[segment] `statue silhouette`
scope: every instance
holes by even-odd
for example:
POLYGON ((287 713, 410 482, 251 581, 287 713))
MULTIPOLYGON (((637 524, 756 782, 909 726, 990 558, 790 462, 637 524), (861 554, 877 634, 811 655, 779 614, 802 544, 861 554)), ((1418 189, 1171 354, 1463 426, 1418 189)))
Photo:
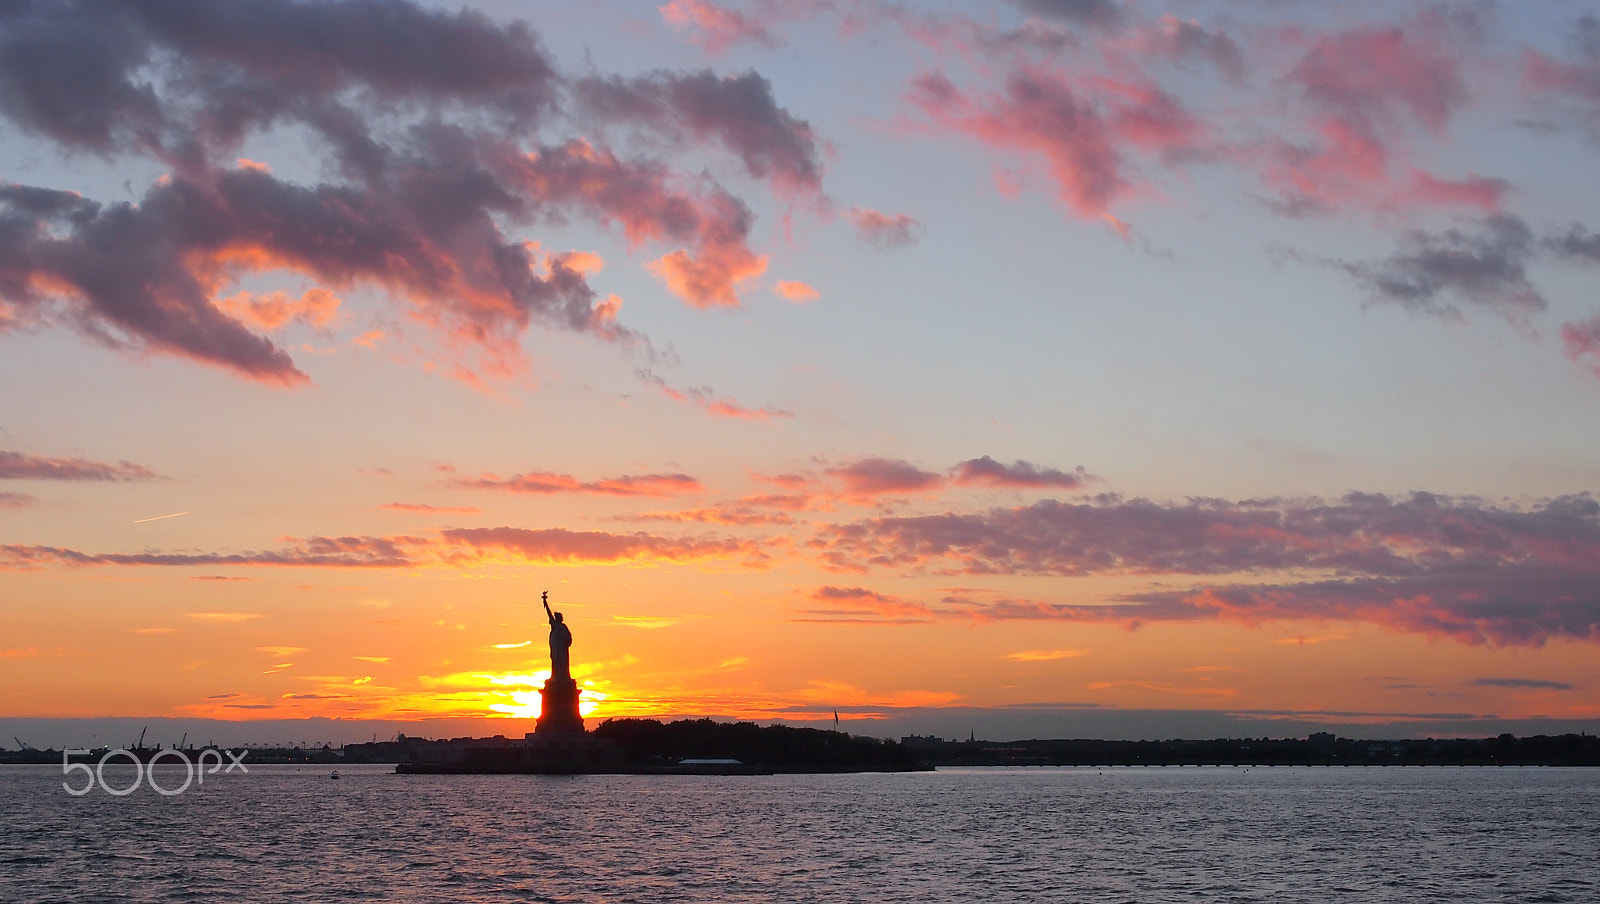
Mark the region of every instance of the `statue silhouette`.
POLYGON ((580 709, 580 690, 571 675, 569 649, 572 643, 572 635, 561 613, 550 610, 547 591, 542 594, 542 600, 550 625, 549 643, 552 673, 541 690, 541 713, 537 721, 535 735, 559 735, 568 737, 586 732, 580 709))
POLYGON ((550 625, 549 643, 552 675, 553 679, 571 679, 569 649, 572 643, 572 635, 570 629, 566 626, 562 613, 551 611, 548 602, 548 591, 542 593, 542 600, 550 625))

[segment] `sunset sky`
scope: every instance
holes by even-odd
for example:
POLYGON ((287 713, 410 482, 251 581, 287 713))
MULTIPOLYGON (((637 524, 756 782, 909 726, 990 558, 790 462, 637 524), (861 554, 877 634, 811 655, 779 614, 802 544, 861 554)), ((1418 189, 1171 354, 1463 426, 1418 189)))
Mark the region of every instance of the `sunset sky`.
POLYGON ((0 11, 0 717, 450 720, 530 731, 548 661, 541 590, 567 618, 588 714, 834 720, 861 734, 965 731, 977 712, 991 736, 1115 735, 1120 714, 1156 737, 1202 730, 1181 711, 1269 722, 1369 726, 1372 732, 1479 734, 1537 726, 1600 728, 1600 24, 1585 3, 1279 3, 1076 0, 906 4, 861 0, 636 3, 174 2, 32 0, 0 11))

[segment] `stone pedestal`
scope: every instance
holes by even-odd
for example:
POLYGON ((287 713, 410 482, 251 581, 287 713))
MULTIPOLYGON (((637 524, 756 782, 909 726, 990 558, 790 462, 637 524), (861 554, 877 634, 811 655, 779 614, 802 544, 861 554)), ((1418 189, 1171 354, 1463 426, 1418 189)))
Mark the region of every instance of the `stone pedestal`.
POLYGON ((536 734, 541 735, 556 733, 582 733, 586 730, 579 709, 579 691, 575 681, 570 678, 551 678, 546 681, 541 691, 542 703, 541 714, 536 723, 536 734))

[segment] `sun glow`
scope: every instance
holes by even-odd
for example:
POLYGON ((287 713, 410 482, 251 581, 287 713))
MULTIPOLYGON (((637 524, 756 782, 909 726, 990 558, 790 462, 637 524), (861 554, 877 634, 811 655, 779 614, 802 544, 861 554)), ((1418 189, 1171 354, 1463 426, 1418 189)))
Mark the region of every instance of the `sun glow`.
MULTIPOLYGON (((492 712, 513 718, 536 719, 542 714, 542 698, 540 689, 551 676, 550 670, 541 670, 528 674, 484 674, 471 676, 498 688, 508 688, 508 691, 489 691, 488 696, 500 697, 499 701, 488 703, 488 709, 492 712)), ((593 683, 586 681, 580 692, 579 712, 583 717, 594 716, 609 695, 594 688, 593 683)))

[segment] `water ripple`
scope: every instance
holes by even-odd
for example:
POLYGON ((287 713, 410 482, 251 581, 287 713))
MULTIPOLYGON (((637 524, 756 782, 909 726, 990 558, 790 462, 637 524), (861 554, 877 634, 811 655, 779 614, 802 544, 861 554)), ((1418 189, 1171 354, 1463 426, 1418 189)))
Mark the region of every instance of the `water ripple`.
POLYGON ((384 767, 347 767, 338 783, 316 768, 257 767, 166 798, 143 788, 126 797, 67 795, 49 767, 0 768, 0 901, 475 902, 949 902, 979 900, 1117 902, 1558 902, 1595 900, 1594 838, 1600 835, 1600 769, 1120 769, 944 770, 932 774, 843 776, 394 776, 384 767))

